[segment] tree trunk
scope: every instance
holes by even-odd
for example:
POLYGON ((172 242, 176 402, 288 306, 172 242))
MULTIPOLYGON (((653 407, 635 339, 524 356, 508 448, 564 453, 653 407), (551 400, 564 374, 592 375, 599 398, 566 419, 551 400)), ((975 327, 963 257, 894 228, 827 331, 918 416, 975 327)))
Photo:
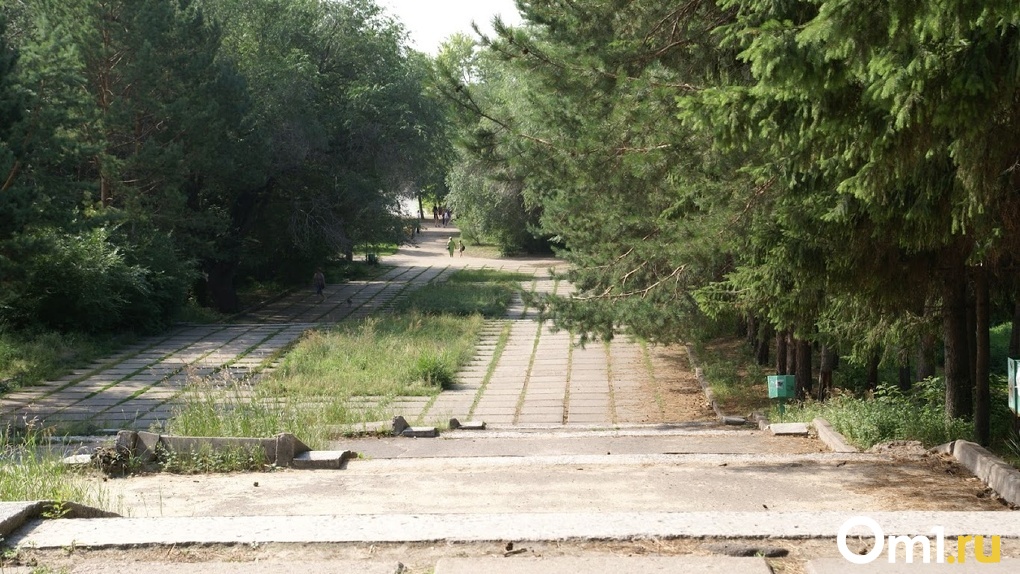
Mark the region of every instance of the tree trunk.
POLYGON ((1012 319, 1011 333, 1008 352, 1010 358, 1016 358, 1020 357, 1020 298, 1014 303, 1014 311, 1012 319))
POLYGON ((810 342, 802 339, 796 339, 796 371, 795 375, 797 388, 797 396, 802 399, 811 396, 813 386, 812 369, 812 347, 810 342))
POLYGON ((977 340, 976 336, 977 330, 976 314, 974 293, 972 289, 968 288, 966 292, 967 296, 966 303, 966 326, 968 349, 969 371, 969 388, 973 391, 976 384, 976 363, 975 359, 977 352, 977 340))
POLYGON ((759 341, 759 325, 760 321, 753 315, 748 315, 747 320, 747 328, 746 339, 750 348, 756 351, 759 341))
POLYGON ((788 374, 787 365, 787 331, 785 330, 778 330, 776 334, 776 344, 777 348, 776 359, 776 375, 783 375, 788 374))
POLYGON ((990 369, 989 312, 989 289, 986 271, 981 265, 975 269, 975 315, 976 331, 975 335, 977 350, 975 357, 975 412, 974 416, 975 436, 980 444, 986 446, 990 445, 990 402, 989 373, 990 369))
POLYGON ((240 306, 233 282, 237 264, 232 262, 217 262, 206 265, 208 295, 211 303, 216 310, 225 313, 235 313, 240 310, 240 306))
POLYGON ((836 352, 828 345, 823 345, 820 352, 820 377, 817 395, 817 400, 824 401, 827 397, 832 387, 833 372, 835 368, 836 358, 836 352))
POLYGON ((797 370, 797 345, 796 347, 797 340, 793 334, 793 330, 792 328, 787 331, 787 347, 786 345, 787 355, 786 361, 787 367, 786 374, 796 374, 797 370))
POLYGON ((936 343, 937 342, 935 334, 926 332, 922 336, 919 346, 916 372, 918 382, 936 375, 936 343))
POLYGON ((873 391, 877 389, 878 379, 878 372, 881 356, 881 354, 877 351, 873 351, 869 357, 866 369, 866 379, 867 389, 873 391))
POLYGON ((898 388, 905 393, 911 390, 913 383, 909 352, 908 349, 900 347, 897 352, 898 376, 898 388))
POLYGON ((763 366, 769 363, 770 342, 773 337, 772 328, 770 323, 761 320, 760 325, 761 331, 756 352, 756 358, 758 366, 763 366))
POLYGON ((945 403, 946 416, 951 418, 966 417, 972 415, 971 373, 969 355, 969 337, 967 331, 967 300, 966 277, 964 268, 960 264, 959 272, 948 274, 944 295, 943 324, 944 335, 946 392, 945 403))
POLYGON ((905 393, 910 391, 913 385, 912 370, 909 361, 907 364, 898 366, 898 388, 905 393))

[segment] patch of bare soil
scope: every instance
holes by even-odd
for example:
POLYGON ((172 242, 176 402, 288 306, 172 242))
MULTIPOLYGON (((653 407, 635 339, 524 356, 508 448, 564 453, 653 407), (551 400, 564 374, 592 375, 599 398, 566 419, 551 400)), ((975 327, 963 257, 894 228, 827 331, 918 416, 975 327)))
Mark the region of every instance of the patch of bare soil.
POLYGON ((930 453, 918 441, 891 441, 875 445, 867 452, 887 456, 889 460, 883 471, 875 473, 865 481, 858 484, 854 489, 881 498, 893 510, 985 511, 1010 510, 1009 504, 949 455, 930 453))
POLYGON ((651 347, 648 352, 651 363, 651 376, 643 388, 642 405, 650 420, 661 423, 671 423, 715 420, 715 414, 707 402, 704 392, 696 376, 686 349, 682 346, 675 345, 666 347, 651 347))

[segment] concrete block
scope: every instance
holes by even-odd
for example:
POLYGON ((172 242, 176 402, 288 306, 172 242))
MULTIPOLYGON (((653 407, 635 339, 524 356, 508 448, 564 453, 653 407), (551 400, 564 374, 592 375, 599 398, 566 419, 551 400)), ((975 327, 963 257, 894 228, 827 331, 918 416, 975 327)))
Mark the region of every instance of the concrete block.
POLYGON ((392 424, 392 431, 393 435, 401 435, 403 431, 409 428, 410 426, 404 417, 399 415, 393 417, 392 424))
POLYGON ((70 466, 83 467, 90 465, 92 462, 92 455, 88 454, 79 454, 65 457, 61 460, 62 464, 70 466))
POLYGON ((809 432, 808 425, 805 423, 771 423, 768 427, 774 436, 807 436, 809 432))
POLYGON ((273 442, 272 453, 270 453, 270 448, 266 449, 267 460, 280 467, 290 466, 295 458, 302 453, 309 452, 310 448, 290 433, 280 433, 271 441, 266 442, 273 442))
POLYGON ((976 476, 982 480, 1002 498, 1012 504, 1020 506, 1020 472, 1000 459, 978 444, 962 440, 956 440, 953 445, 953 456, 976 476))
POLYGON ((346 461, 357 456, 357 454, 348 450, 341 451, 307 451, 299 454, 294 457, 291 464, 294 468, 301 469, 341 469, 346 461))
POLYGON ((401 436, 411 438, 435 438, 440 436, 436 427, 408 427, 400 433, 401 436))
POLYGON ((157 447, 160 442, 160 434, 143 431, 139 431, 136 435, 136 440, 133 452, 136 457, 138 457, 141 463, 146 464, 154 462, 157 457, 157 447))
POLYGON ((928 450, 928 452, 934 454, 945 454, 952 455, 955 441, 952 441, 936 446, 928 450))
POLYGON ((833 452, 842 453, 850 453, 859 452, 858 449, 849 444, 841 434, 834 430, 829 422, 823 418, 815 418, 812 423, 818 435, 819 439, 829 447, 833 452))
POLYGON ((136 445, 138 438, 138 432, 131 430, 119 430, 116 434, 115 448, 117 452, 128 453, 135 453, 136 445))
POLYGON ((745 418, 736 416, 722 416, 721 421, 724 425, 739 426, 744 425, 747 421, 745 418))
POLYGON ((485 430, 486 426, 486 423, 482 421, 466 421, 462 423, 456 418, 451 418, 449 422, 449 428, 452 430, 458 429, 463 430, 485 430))

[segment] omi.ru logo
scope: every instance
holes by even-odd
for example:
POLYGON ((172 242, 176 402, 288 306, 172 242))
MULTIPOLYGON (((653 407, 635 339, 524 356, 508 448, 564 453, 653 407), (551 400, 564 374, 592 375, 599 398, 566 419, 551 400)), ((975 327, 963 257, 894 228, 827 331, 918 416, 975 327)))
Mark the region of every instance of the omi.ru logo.
POLYGON ((840 528, 837 535, 837 546, 840 553, 847 561, 856 564, 868 564, 879 558, 887 548, 888 563, 896 563, 899 549, 903 549, 906 563, 913 563, 916 555, 920 554, 920 561, 924 563, 934 562, 940 564, 966 563, 968 546, 972 548, 971 556, 979 563, 998 563, 1001 559, 1001 541, 998 535, 990 536, 990 551, 986 554, 985 547, 986 537, 981 535, 962 535, 956 537, 956 554, 947 554, 945 531, 944 526, 936 526, 931 529, 932 538, 924 535, 908 536, 903 535, 886 537, 883 529, 874 519, 862 516, 855 516, 846 521, 840 528), (847 545, 847 538, 851 529, 857 527, 864 527, 871 531, 874 538, 874 545, 866 554, 859 554, 850 550, 847 545))

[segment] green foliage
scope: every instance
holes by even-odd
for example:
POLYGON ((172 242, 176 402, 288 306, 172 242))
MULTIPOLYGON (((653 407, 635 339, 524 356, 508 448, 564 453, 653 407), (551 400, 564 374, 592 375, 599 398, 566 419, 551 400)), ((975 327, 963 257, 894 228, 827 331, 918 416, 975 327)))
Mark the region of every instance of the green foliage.
POLYGON ((405 49, 405 33, 373 0, 272 0, 127 0, 67 2, 31 0, 3 6, 13 25, 0 28, 0 319, 17 326, 33 323, 83 330, 160 329, 188 299, 232 313, 242 307, 234 288, 250 279, 287 281, 360 246, 399 241, 406 237, 396 205, 414 189, 442 179, 433 167, 448 149, 443 111, 429 87, 429 61, 405 49))
POLYGON ((246 448, 234 448, 214 449, 208 445, 203 445, 203 447, 193 451, 178 452, 158 449, 157 458, 163 471, 178 474, 197 474, 262 471, 267 463, 264 450, 260 447, 246 448))
POLYGON ((116 337, 78 333, 64 333, 48 331, 16 331, 0 328, 0 379, 3 383, 0 393, 22 386, 30 386, 43 381, 57 378, 76 366, 83 365, 107 354, 117 347, 131 341, 131 337, 124 335, 116 337))
POLYGON ((416 290, 400 300, 396 305, 397 311, 407 311, 429 315, 450 314, 464 316, 478 314, 488 318, 502 318, 515 294, 521 292, 519 281, 523 279, 531 281, 532 277, 490 270, 460 270, 451 275, 447 281, 431 284, 416 290))
POLYGON ((72 502, 111 510, 108 494, 100 483, 81 474, 61 462, 63 455, 58 448, 50 445, 51 432, 35 425, 33 421, 26 421, 25 428, 17 429, 8 426, 0 430, 0 501, 53 500, 59 509, 61 502, 72 502))
MULTIPOLYGON (((929 447, 958 439, 971 440, 972 430, 970 422, 960 419, 947 419, 942 402, 945 393, 944 382, 939 379, 929 379, 918 384, 911 393, 905 394, 892 385, 880 385, 872 398, 857 398, 850 395, 840 395, 824 403, 810 403, 789 407, 786 414, 787 419, 809 421, 816 417, 824 417, 852 443, 861 448, 867 449, 878 443, 893 440, 916 440, 929 447)), ((778 418, 774 412, 771 418, 778 418)))

